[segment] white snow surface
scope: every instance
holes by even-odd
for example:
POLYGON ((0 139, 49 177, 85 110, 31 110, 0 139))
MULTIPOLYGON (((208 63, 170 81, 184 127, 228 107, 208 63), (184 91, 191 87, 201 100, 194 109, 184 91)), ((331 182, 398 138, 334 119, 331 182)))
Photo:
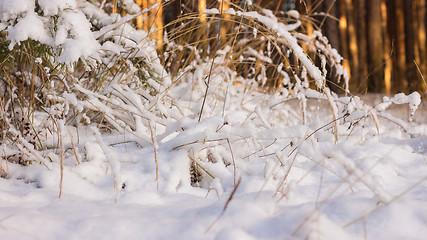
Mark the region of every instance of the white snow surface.
MULTIPOLYGON (((244 93, 242 88, 230 84, 226 91, 220 77, 212 78, 212 98, 208 101, 202 121, 196 122, 201 102, 195 100, 203 89, 188 92, 191 83, 183 82, 173 87, 168 94, 187 116, 165 127, 153 121, 159 172, 157 183, 154 150, 149 144, 140 147, 131 136, 100 133, 83 127, 74 138, 82 162, 78 165, 72 149, 66 150, 62 195, 59 199, 60 166, 57 161, 50 165, 51 171, 39 164, 32 164, 26 167, 2 161, 2 166, 8 174, 0 179, 0 233, 3 239, 388 239, 425 239, 427 232, 427 126, 419 122, 409 126, 419 130, 417 134, 406 134, 393 123, 381 122, 379 139, 374 122, 367 117, 359 122, 365 126, 355 129, 350 135, 343 130, 336 145, 331 129, 320 128, 331 121, 332 117, 324 100, 311 100, 307 102, 307 125, 297 124, 302 120, 291 112, 298 112, 298 104, 283 104, 281 94, 269 95, 256 92, 244 93), (190 166, 194 160, 214 177, 202 172, 202 181, 191 185, 190 166), (225 108, 214 105, 218 93, 228 97, 225 108), (240 178, 240 183, 230 201, 228 201, 240 178)), ((310 91, 307 96, 315 96, 310 91)))
MULTIPOLYGON (((59 198, 61 169, 58 153, 58 135, 45 132, 44 150, 31 154, 39 160, 25 166, 0 158, 0 239, 207 239, 217 240, 252 239, 377 239, 427 239, 427 127, 424 112, 414 112, 423 103, 418 93, 384 98, 382 103, 367 105, 358 97, 337 97, 326 88, 322 93, 314 90, 302 90, 293 96, 287 89, 272 95, 232 84, 239 76, 227 68, 218 65, 213 71, 202 118, 198 121, 205 92, 205 80, 211 64, 190 66, 174 85, 154 55, 154 47, 146 43, 144 32, 133 32, 126 23, 132 16, 119 19, 114 23, 107 19, 99 22, 102 29, 91 33, 89 19, 97 13, 91 8, 80 11, 76 0, 37 1, 44 11, 43 17, 34 11, 35 0, 0 0, 1 26, 3 31, 7 21, 17 19, 17 23, 7 28, 12 47, 29 38, 53 46, 61 45, 62 51, 57 61, 73 62, 80 58, 96 57, 98 51, 121 53, 126 46, 144 49, 138 56, 147 58, 164 81, 163 85, 154 81, 150 82, 159 92, 156 97, 115 81, 99 92, 92 92, 75 82, 73 92, 51 97, 59 103, 49 111, 67 112, 71 105, 79 112, 92 107, 103 112, 104 117, 117 131, 102 131, 94 125, 66 126, 62 119, 59 126, 65 151, 61 198, 59 198), (410 122, 395 117, 387 109, 393 104, 407 104, 410 122), (46 30, 51 14, 60 14, 58 30, 53 37, 46 30), (111 43, 99 44, 95 39, 107 37, 121 43, 120 47, 111 43), (75 92, 84 93, 88 100, 77 99, 75 92), (118 32, 124 32, 132 38, 121 39, 118 32), (333 114, 337 116, 335 130, 333 114)), ((245 13, 229 10, 229 14, 242 15, 260 21, 286 39, 318 86, 322 88, 326 77, 306 56, 290 32, 293 28, 254 12, 245 13)), ((38 125, 47 124, 46 112, 34 115, 38 125)), ((2 154, 11 150, 4 143, 0 150, 2 154)), ((219 54, 214 63, 219 64, 225 58, 219 54)), ((211 9, 206 14, 217 14, 217 10, 211 9)), ((91 124, 89 117, 84 115, 87 124, 91 124)), ((21 149, 32 149, 33 145, 21 149)))

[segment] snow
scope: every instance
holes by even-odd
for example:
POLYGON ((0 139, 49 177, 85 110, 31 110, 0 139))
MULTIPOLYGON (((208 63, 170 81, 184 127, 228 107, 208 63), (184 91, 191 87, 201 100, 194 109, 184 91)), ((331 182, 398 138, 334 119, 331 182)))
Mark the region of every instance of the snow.
POLYGON ((96 53, 100 46, 91 30, 91 25, 82 11, 78 9, 77 4, 75 0, 66 0, 48 1, 44 0, 37 1, 37 5, 42 10, 36 13, 36 2, 33 0, 8 1, 2 0, 0 3, 1 22, 2 30, 8 25, 6 29, 8 31, 7 40, 10 41, 9 50, 11 50, 16 46, 29 39, 34 40, 51 47, 57 51, 57 61, 68 64, 74 63, 80 59, 86 59, 90 57, 97 59, 96 53))
POLYGON ((27 12, 34 9, 35 5, 33 0, 16 0, 14 1, 2 1, 0 2, 0 6, 1 20, 4 21, 10 18, 15 18, 20 14, 27 12))
MULTIPOLYGON (((218 9, 214 8, 212 9, 205 9, 204 8, 203 13, 208 14, 218 14, 220 13, 218 9)), ((234 13, 231 11, 229 12, 228 13, 232 14, 230 13, 234 13)))
MULTIPOLYGON (((161 130, 159 124, 157 141, 159 176, 157 188, 153 147, 141 148, 131 143, 110 144, 122 141, 120 136, 102 136, 81 130, 80 137, 76 135, 74 141, 85 145, 81 164, 77 164, 73 154, 65 154, 62 197, 58 199, 60 171, 57 163, 51 164, 52 171, 36 163, 23 168, 16 164, 1 162, 8 173, 7 178, 0 178, 0 230, 3 237, 9 239, 115 239, 120 238, 135 239, 262 239, 364 239, 365 234, 370 239, 423 239, 426 234, 427 198, 426 135, 407 136, 392 123, 382 123, 380 140, 376 135, 375 124, 365 122, 365 128, 341 138, 339 144, 334 144, 332 133, 322 130, 305 140, 300 140, 331 119, 329 114, 311 114, 307 111, 307 122, 319 121, 323 124, 287 127, 273 117, 284 105, 277 105, 272 112, 258 106, 263 93, 254 93, 240 108, 240 88, 230 84, 228 102, 224 117, 206 117, 199 124, 195 118, 184 118, 161 130), (214 179, 203 173, 204 179, 197 187, 190 184, 190 166, 195 159, 214 179), (242 178, 241 183, 222 216, 221 213, 235 187, 236 178, 242 178), (247 115, 254 111, 263 115, 264 121, 253 119, 247 121, 247 115), (272 129, 265 129, 263 121, 269 122, 272 129), (230 144, 220 138, 229 136, 230 144), (281 151, 291 141, 295 143, 281 151), (225 118, 229 124, 222 126, 225 118), (230 146, 234 155, 234 161, 231 155, 230 146)), ((170 95, 181 101, 175 103, 181 106, 199 105, 182 95, 181 87, 188 88, 188 82, 171 89, 170 95)), ((213 79, 212 87, 217 90, 221 79, 213 79)), ((321 96, 309 91, 306 95, 315 98, 321 96)), ((280 97, 276 95, 269 102, 274 103, 280 97)), ((425 123, 416 126, 426 128, 425 123)), ((307 101, 308 107, 314 103, 307 101)))
POLYGON ((45 15, 57 15, 59 11, 61 11, 67 8, 74 9, 77 7, 77 2, 74 0, 38 0, 38 3, 42 10, 45 15))
POLYGON ((98 49, 100 48, 100 44, 96 40, 92 32, 90 31, 91 25, 82 12, 65 12, 58 21, 60 25, 58 29, 57 35, 55 41, 55 45, 62 45, 64 50, 59 57, 58 60, 60 62, 70 63, 75 62, 80 58, 84 59, 89 57, 95 54, 98 49))
MULTIPOLYGON (((303 63, 304 69, 316 82, 318 90, 306 89, 307 79, 299 79, 294 92, 284 88, 280 93, 269 94, 236 84, 242 79, 224 64, 228 49, 217 53, 202 117, 198 120, 205 92, 205 80, 213 60, 191 65, 178 75, 181 79, 172 81, 158 59, 154 43, 146 32, 133 29, 129 23, 135 16, 107 16, 97 12, 93 5, 80 11, 75 0, 36 1, 46 14, 42 16, 34 11, 35 0, 10 1, 0 0, 1 22, 8 25, 10 48, 29 38, 61 50, 56 60, 70 64, 80 59, 94 58, 108 64, 114 55, 143 58, 162 83, 149 76, 143 88, 131 79, 132 74, 123 73, 123 78, 112 78, 98 90, 85 87, 85 77, 68 82, 67 92, 47 92, 46 97, 56 103, 42 112, 35 111, 33 125, 44 148, 39 149, 12 127, 7 132, 15 137, 17 150, 1 143, 0 176, 0 237, 6 239, 210 239, 217 240, 242 239, 424 239, 427 234, 427 124, 425 110, 415 111, 426 106, 418 93, 400 94, 377 101, 363 101, 363 97, 337 96, 324 85, 326 72, 313 65, 296 40, 300 35, 290 33, 296 26, 284 25, 268 12, 242 12, 229 9, 226 13, 256 19, 285 39, 288 45, 303 63), (47 20, 53 14, 59 14, 57 31, 52 36, 47 20), (19 153, 31 158, 26 166, 12 160, 19 153), (395 105, 407 109, 411 122, 391 108, 395 105), (100 18, 96 24, 99 30, 92 33, 93 18, 100 18), (19 19, 16 24, 8 23, 12 19, 19 19), (148 92, 157 89, 156 96, 148 92), (102 115, 101 121, 92 115, 102 115), (136 49, 133 56, 127 54, 136 49), (74 114, 72 118, 62 117, 74 114)), ((324 44, 317 47, 330 53, 337 63, 343 60, 317 31, 315 36, 324 44)), ((252 56, 265 57, 253 49, 248 49, 252 56)), ((205 14, 219 14, 218 9, 209 9, 205 14)), ((138 71, 128 60, 129 72, 138 71)), ((29 109, 18 109, 16 115, 20 115, 29 109)), ((0 111, 5 122, 12 120, 0 111)), ((135 8, 130 1, 125 1, 129 8, 135 8)), ((41 65, 45 59, 36 59, 41 65)))
POLYGON ((36 40, 42 43, 48 44, 51 40, 48 33, 45 28, 42 20, 33 12, 29 12, 26 16, 19 21, 13 28, 8 28, 9 32, 8 39, 12 40, 9 46, 10 51, 18 43, 30 39, 36 40))

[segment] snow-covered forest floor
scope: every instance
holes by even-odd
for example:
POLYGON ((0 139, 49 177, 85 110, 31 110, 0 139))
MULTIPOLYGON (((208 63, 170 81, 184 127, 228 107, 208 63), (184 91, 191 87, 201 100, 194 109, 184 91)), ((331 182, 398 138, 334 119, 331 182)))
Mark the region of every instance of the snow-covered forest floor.
MULTIPOLYGON (((218 240, 255 239, 425 239, 427 235, 427 106, 417 91, 411 94, 354 96, 348 91, 348 76, 341 63, 342 57, 317 30, 310 37, 301 31, 298 11, 287 12, 288 20, 279 19, 268 9, 227 9, 228 21, 238 23, 238 31, 218 50, 211 52, 195 43, 180 45, 178 38, 198 24, 198 15, 188 15, 177 30, 171 32, 161 58, 150 33, 134 29, 132 22, 137 15, 107 14, 103 9, 104 2, 22 0, 16 1, 0 0, 1 59, 0 106, 0 239, 214 239, 218 240), (347 95, 336 95, 327 85, 331 71, 347 95), (273 79, 282 86, 276 91, 267 91, 267 84, 273 79)), ((210 9, 203 12, 217 22, 222 17, 218 9, 210 9)), ((132 1, 127 1, 128 13, 141 11, 132 1)))
MULTIPOLYGON (((351 134, 345 133, 339 136, 338 143, 334 145, 333 134, 321 127, 332 121, 327 104, 313 99, 307 112, 309 124, 286 128, 283 123, 294 117, 286 115, 287 111, 299 111, 280 104, 280 95, 271 96, 256 92, 243 98, 242 88, 230 85, 230 97, 222 118, 223 109, 218 110, 220 116, 205 119, 197 123, 198 103, 192 103, 190 94, 183 90, 189 86, 185 84, 172 91, 175 99, 180 99, 179 105, 196 110, 173 128, 182 130, 158 144, 157 155, 159 174, 157 190, 155 159, 153 149, 141 148, 124 136, 103 135, 104 142, 119 143, 110 149, 108 158, 115 158, 120 162, 121 190, 115 194, 113 180, 107 158, 102 148, 90 133, 80 133, 80 141, 84 143, 85 159, 78 165, 70 150, 66 155, 61 198, 59 200, 60 164, 53 164, 50 170, 38 163, 23 167, 8 162, 8 178, 0 178, 0 231, 3 239, 424 239, 427 234, 427 128, 424 111, 417 112, 410 126, 413 135, 402 132, 396 124, 380 119, 380 138, 372 120, 366 119, 364 126, 351 134), (201 182, 190 179, 190 167, 196 161, 201 182), (207 135, 204 143, 194 143, 201 133, 207 135), (229 142, 214 133, 223 131, 228 134, 229 142), (301 142, 297 136, 308 136, 314 132, 313 136, 301 142), (274 106, 274 111, 263 110, 274 106), (264 101, 264 106, 254 110, 264 101), (223 125, 225 119, 229 124, 223 125)), ((214 101, 208 101, 208 109, 213 109, 214 101)))

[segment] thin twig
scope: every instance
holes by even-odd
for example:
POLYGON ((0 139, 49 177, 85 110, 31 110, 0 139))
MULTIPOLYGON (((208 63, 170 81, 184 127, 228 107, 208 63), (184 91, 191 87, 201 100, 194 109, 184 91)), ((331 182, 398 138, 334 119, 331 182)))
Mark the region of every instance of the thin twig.
POLYGON ((230 142, 228 138, 226 138, 226 140, 228 144, 230 151, 233 163, 233 167, 234 181, 234 185, 236 185, 236 167, 234 155, 232 150, 230 142))
POLYGON ((335 123, 339 120, 347 117, 351 114, 347 113, 342 116, 322 126, 314 131, 309 135, 304 139, 306 140, 310 138, 310 137, 320 130, 324 128, 333 123, 335 123))
POLYGON ((224 214, 231 201, 239 186, 241 182, 241 178, 239 178, 239 180, 235 186, 222 211, 218 217, 216 219, 208 228, 206 231, 206 233, 210 231, 210 230, 215 224, 224 214))
POLYGON ((62 126, 59 126, 59 130, 58 134, 59 138, 61 151, 60 156, 60 175, 59 196, 57 197, 61 198, 62 194, 63 178, 63 172, 64 168, 63 164, 64 154, 63 139, 62 132, 60 128, 62 126))
POLYGON ((151 137, 152 142, 154 151, 154 155, 156 168, 156 178, 155 180, 157 184, 157 190, 159 190, 159 170, 158 166, 157 149, 157 145, 154 139, 154 136, 152 128, 150 121, 148 121, 151 137))
POLYGON ((427 181, 427 177, 425 177, 420 180, 404 191, 395 197, 390 201, 364 214, 360 217, 351 221, 341 227, 346 228, 354 224, 355 223, 365 219, 369 216, 378 211, 390 205, 394 202, 398 200, 411 191, 416 187, 422 183, 422 182, 427 181))
MULTIPOLYGON (((201 120, 201 119, 203 112, 210 85, 210 82, 214 64, 215 60, 215 57, 213 57, 209 72, 208 76, 207 77, 207 82, 205 79, 206 88, 205 93, 203 99, 202 105, 199 116, 198 121, 199 123, 201 120)), ((220 14, 219 26, 220 28, 222 24, 223 12, 223 1, 221 1, 220 14)), ((221 35, 219 30, 217 33, 217 49, 216 49, 217 51, 220 45, 220 39, 221 35)), ((216 54, 215 52, 214 55, 216 54)))
POLYGON ((413 60, 415 65, 416 65, 418 71, 426 87, 427 87, 427 83, 423 75, 423 74, 420 69, 418 65, 415 60, 416 59, 413 60))
POLYGON ((206 198, 207 198, 211 190, 214 190, 216 193, 219 201, 220 199, 220 197, 217 189, 215 188, 210 188, 207 193, 205 197, 206 198))
POLYGON ((77 150, 76 149, 73 141, 73 137, 68 127, 67 126, 68 133, 70 137, 72 148, 74 152, 76 159, 77 163, 80 164, 79 158, 77 152, 77 150))

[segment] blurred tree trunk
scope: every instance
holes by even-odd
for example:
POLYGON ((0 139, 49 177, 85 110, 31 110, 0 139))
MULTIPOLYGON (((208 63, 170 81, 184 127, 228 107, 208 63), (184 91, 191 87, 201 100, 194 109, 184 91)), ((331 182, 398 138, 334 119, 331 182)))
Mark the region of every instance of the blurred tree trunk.
POLYGON ((358 55, 358 47, 356 30, 355 25, 355 14, 352 2, 351 0, 345 0, 345 5, 346 5, 345 9, 347 18, 348 30, 349 49, 350 59, 349 59, 351 63, 350 66, 351 72, 351 76, 354 81, 358 86, 360 82, 359 62, 358 55))
POLYGON ((340 54, 342 55, 343 59, 343 66, 348 72, 349 76, 353 75, 352 74, 350 67, 349 58, 348 37, 348 31, 347 33, 348 28, 348 24, 346 12, 346 3, 343 1, 338 1, 339 15, 339 25, 340 35, 339 33, 340 41, 340 50, 341 50, 340 54))
POLYGON ((118 5, 117 0, 113 0, 113 4, 112 13, 118 13, 118 5))
POLYGON ((352 85, 352 89, 359 93, 366 92, 368 88, 367 79, 368 76, 367 53, 368 48, 367 43, 367 35, 366 18, 367 20, 366 11, 366 0, 356 0, 352 2, 354 3, 357 14, 356 23, 357 21, 357 39, 359 47, 358 55, 359 63, 360 63, 359 68, 359 80, 356 85, 352 85))
MULTIPOLYGON (((229 29, 229 27, 225 26, 228 24, 227 21, 230 17, 227 13, 226 15, 225 13, 229 8, 230 3, 228 1, 224 0, 220 2, 220 6, 219 7, 220 11, 222 11, 222 18, 224 19, 221 19, 221 27, 220 31, 222 39, 226 39, 227 37, 226 38, 227 33, 227 29, 229 29)), ((205 0, 201 0, 203 1, 205 0)))
MULTIPOLYGON (((149 13, 148 12, 144 12, 142 13, 143 21, 143 30, 147 32, 148 32, 149 28, 148 19, 148 15, 149 13)), ((141 4, 143 5, 140 5, 142 9, 147 8, 148 8, 149 0, 140 0, 142 1, 141 4)))
POLYGON ((395 88, 399 91, 403 91, 407 89, 406 66, 405 38, 405 27, 404 10, 403 12, 404 6, 404 0, 396 0, 395 10, 396 12, 396 19, 395 23, 396 29, 396 33, 397 65, 396 64, 397 70, 396 77, 394 83, 395 88))
POLYGON ((163 18, 163 7, 161 0, 138 0, 135 2, 143 8, 141 9, 149 8, 153 7, 156 3, 160 5, 150 11, 142 13, 142 18, 137 18, 137 27, 140 28, 142 24, 143 31, 149 32, 153 29, 157 29, 153 33, 152 31, 151 36, 156 40, 156 44, 159 49, 161 49, 163 45, 163 33, 164 29, 163 18))
POLYGON ((408 85, 407 91, 411 92, 417 90, 418 84, 418 78, 417 69, 414 61, 415 59, 415 52, 414 45, 415 47, 414 30, 414 23, 412 8, 413 4, 413 0, 404 0, 404 12, 405 36, 406 68, 406 74, 408 85))
MULTIPOLYGON (((178 26, 175 24, 170 24, 174 21, 180 16, 182 11, 181 6, 181 0, 172 0, 164 4, 163 11, 163 18, 165 26, 167 26, 167 29, 166 29, 168 32, 178 26)), ((141 0, 136 0, 139 1, 143 1, 141 0)))
MULTIPOLYGON (((307 17, 308 16, 312 14, 314 14, 313 13, 315 9, 313 5, 314 3, 312 2, 317 0, 305 0, 306 4, 305 9, 307 17)), ((309 18, 305 22, 306 32, 308 36, 312 36, 312 35, 314 31, 313 20, 309 18)))
POLYGON ((199 0, 198 3, 199 23, 200 21, 202 31, 201 32, 201 40, 200 44, 204 47, 201 48, 205 50, 202 53, 202 57, 204 58, 207 56, 208 52, 207 50, 209 49, 208 34, 209 30, 207 20, 207 15, 203 13, 204 9, 207 9, 206 2, 206 0, 199 0))
MULTIPOLYGON (((416 50, 416 54, 415 58, 420 70, 420 75, 427 74, 427 61, 426 56, 427 58, 426 43, 426 23, 425 25, 426 17, 426 7, 425 0, 416 0, 414 6, 414 12, 416 15, 414 23, 415 23, 415 33, 416 45, 417 49, 416 50)), ((423 91, 426 91, 427 87, 423 82, 421 77, 418 88, 423 91)))
MULTIPOLYGON (((325 0, 323 3, 322 10, 326 15, 321 19, 320 26, 325 36, 328 36, 329 44, 339 52, 340 52, 340 44, 338 19, 336 17, 338 11, 337 7, 336 0, 325 0)), ((328 69, 328 74, 327 78, 332 82, 338 84, 338 80, 336 76, 337 75, 333 68, 328 69)), ((331 89, 335 90, 334 88, 331 89)))
POLYGON ((336 49, 339 53, 339 30, 338 23, 335 17, 336 16, 338 11, 337 10, 336 0, 325 0, 324 2, 323 11, 327 14, 321 24, 323 27, 324 34, 327 36, 332 47, 336 49))
POLYGON ((199 15, 199 20, 201 24, 206 24, 206 14, 203 13, 203 10, 207 8, 206 4, 206 0, 199 0, 198 3, 198 9, 199 13, 200 17, 199 15))
MULTIPOLYGON (((143 29, 143 17, 144 16, 140 15, 136 17, 136 21, 137 29, 143 29)), ((143 2, 143 0, 136 0, 136 4, 140 6, 142 6, 143 2)))
POLYGON ((390 37, 388 33, 387 26, 388 17, 387 12, 386 0, 381 0, 381 5, 382 27, 382 33, 384 41, 384 59, 385 63, 384 74, 384 91, 387 95, 391 93, 392 81, 391 83, 392 72, 393 62, 390 56, 391 54, 391 42, 390 37))
POLYGON ((392 90, 395 90, 398 85, 395 84, 398 82, 399 76, 399 64, 398 60, 399 54, 398 44, 397 23, 397 19, 396 0, 386 0, 387 20, 387 34, 390 40, 390 49, 392 70, 391 71, 391 85, 392 90))
POLYGON ((381 27, 381 0, 368 0, 367 12, 368 22, 367 26, 368 34, 368 68, 370 72, 368 82, 368 90, 374 92, 384 92, 384 83, 383 50, 382 25, 381 27))

